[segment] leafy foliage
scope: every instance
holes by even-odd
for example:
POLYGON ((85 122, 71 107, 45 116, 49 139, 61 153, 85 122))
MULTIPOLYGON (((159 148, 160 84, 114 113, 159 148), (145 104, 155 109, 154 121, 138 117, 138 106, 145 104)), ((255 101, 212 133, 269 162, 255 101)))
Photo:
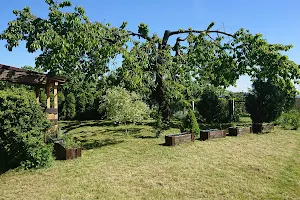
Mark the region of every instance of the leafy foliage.
POLYGON ((138 122, 149 117, 149 108, 146 104, 141 101, 139 96, 137 94, 128 92, 124 88, 118 87, 114 87, 116 88, 108 89, 104 98, 104 103, 99 110, 103 109, 106 111, 108 119, 114 120, 114 121, 123 123, 130 122, 138 122))
POLYGON ((289 111, 282 114, 277 121, 282 127, 286 129, 297 130, 300 126, 300 114, 299 110, 295 109, 293 109, 289 111))
POLYGON ((32 14, 30 8, 26 7, 22 10, 14 10, 13 12, 16 16, 15 20, 9 22, 8 27, 0 36, 0 38, 7 41, 6 47, 10 51, 19 45, 20 41, 25 41, 28 52, 42 52, 36 59, 36 66, 45 71, 50 70, 50 74, 61 74, 71 78, 81 73, 89 75, 85 77, 94 79, 108 71, 107 63, 118 53, 120 53, 121 47, 127 41, 127 37, 117 38, 117 35, 124 35, 124 31, 97 22, 91 23, 85 14, 85 10, 81 7, 75 7, 73 12, 63 12, 62 10, 72 6, 71 2, 66 0, 59 3, 47 0, 46 2, 49 7, 48 17, 44 19, 36 16, 32 14))
POLYGON ((35 97, 33 93, 29 92, 23 88, 15 88, 14 90, 10 89, 0 90, 0 170, 5 170, 21 166, 25 168, 25 169, 37 167, 45 167, 52 163, 52 147, 47 145, 43 141, 44 135, 46 131, 50 126, 50 125, 39 105, 34 101, 35 97))
POLYGON ((75 141, 73 135, 69 133, 64 133, 60 130, 58 130, 58 138, 63 139, 62 145, 67 149, 70 148, 75 148, 80 147, 80 143, 79 141, 75 141))
POLYGON ((222 123, 229 122, 230 120, 228 104, 227 100, 223 98, 221 99, 216 90, 212 88, 206 88, 203 92, 200 100, 196 105, 201 118, 202 118, 208 123, 222 123))
POLYGON ((149 32, 149 30, 148 25, 147 25, 143 23, 141 23, 138 27, 138 33, 145 37, 147 37, 149 32))
POLYGON ((151 98, 155 100, 164 118, 168 120, 171 113, 171 106, 174 101, 191 101, 192 97, 186 92, 193 83, 200 85, 228 86, 233 85, 240 76, 246 74, 253 78, 268 78, 277 83, 286 91, 293 91, 293 83, 300 74, 299 67, 280 52, 287 51, 293 46, 289 45, 270 44, 263 38, 261 34, 252 34, 248 31, 241 29, 233 34, 224 33, 217 30, 211 30, 215 23, 211 23, 205 31, 199 31, 191 29, 187 30, 172 31, 166 30, 163 38, 161 39, 155 34, 151 37, 145 37, 146 41, 133 41, 134 46, 127 52, 123 53, 123 62, 122 67, 118 71, 118 75, 131 89, 136 91, 151 92, 151 98), (188 33, 186 40, 178 37, 174 46, 168 45, 168 39, 174 35, 178 35, 188 33), (187 40, 184 46, 179 42, 187 40), (215 37, 214 33, 219 33, 215 37), (175 57, 172 52, 175 51, 175 57))
POLYGON ((200 134, 200 130, 199 125, 197 121, 196 117, 193 111, 191 110, 190 109, 186 117, 183 122, 183 131, 186 131, 191 133, 195 135, 199 135, 200 134))
POLYGON ((76 104, 75 97, 73 93, 71 93, 67 95, 65 101, 64 105, 63 110, 65 113, 66 120, 67 119, 73 119, 76 115, 76 104))
POLYGON ((81 116, 85 113, 86 109, 87 101, 88 101, 86 96, 85 93, 81 93, 77 95, 77 110, 76 108, 77 113, 81 116))
POLYGON ((246 108, 249 113, 252 120, 255 123, 271 122, 277 119, 282 113, 284 111, 292 107, 295 103, 296 90, 289 92, 283 89, 271 80, 264 80, 258 79, 253 82, 252 90, 246 97, 246 108))
MULTIPOLYGON (((134 91, 142 95, 152 105, 158 107, 164 121, 169 121, 172 113, 172 106, 179 102, 189 103, 195 97, 190 92, 193 85, 210 85, 226 87, 235 84, 237 79, 242 75, 248 75, 253 79, 270 79, 285 91, 290 92, 294 90, 294 85, 300 77, 300 71, 298 66, 281 53, 290 49, 292 45, 270 44, 259 34, 252 34, 247 30, 241 29, 232 34, 213 29, 215 23, 210 23, 204 30, 182 29, 175 31, 165 30, 162 39, 156 34, 150 34, 148 26, 142 22, 138 28, 138 33, 126 30, 127 22, 123 22, 119 28, 97 22, 92 23, 88 19, 82 7, 75 7, 73 12, 62 12, 67 8, 71 7, 71 2, 65 0, 59 3, 49 0, 45 0, 49 7, 48 17, 44 19, 31 14, 29 6, 20 11, 13 11, 17 18, 10 22, 7 29, 1 34, 0 38, 7 41, 6 47, 10 51, 18 45, 20 41, 25 41, 27 50, 31 52, 42 51, 36 59, 36 66, 46 71, 50 69, 50 74, 59 74, 67 76, 69 83, 64 86, 64 93, 82 93, 85 85, 89 85, 91 80, 99 81, 108 70, 108 65, 116 55, 122 54, 123 59, 122 66, 115 71, 114 82, 130 91, 134 91), (169 44, 169 38, 178 36, 174 45, 169 44), (185 34, 188 36, 184 38, 178 37, 185 34), (129 42, 133 43, 132 47, 128 47, 129 42), (135 41, 136 36, 140 39, 135 41)), ((95 91, 89 92, 95 95, 95 91)))

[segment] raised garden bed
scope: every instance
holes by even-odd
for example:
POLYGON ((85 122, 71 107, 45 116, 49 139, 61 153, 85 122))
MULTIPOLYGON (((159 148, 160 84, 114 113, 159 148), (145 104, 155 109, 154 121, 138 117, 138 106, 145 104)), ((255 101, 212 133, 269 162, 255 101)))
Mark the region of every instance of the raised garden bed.
POLYGON ((60 143, 56 142, 54 143, 54 147, 55 155, 57 160, 66 160, 73 159, 79 157, 81 157, 82 153, 82 148, 66 148, 60 143))
POLYGON ((229 130, 229 136, 237 136, 249 133, 252 133, 252 127, 250 126, 248 127, 229 127, 228 132, 229 130))
POLYGON ((257 123, 253 123, 252 125, 252 129, 253 133, 267 133, 274 129, 274 125, 272 124, 257 123))
POLYGON ((203 140, 201 141, 217 138, 224 138, 226 137, 226 133, 225 130, 211 129, 209 130, 201 130, 200 133, 200 140, 203 140))
POLYGON ((183 133, 167 135, 165 137, 165 145, 168 146, 174 146, 182 143, 186 143, 194 141, 194 135, 190 133, 185 132, 183 133))

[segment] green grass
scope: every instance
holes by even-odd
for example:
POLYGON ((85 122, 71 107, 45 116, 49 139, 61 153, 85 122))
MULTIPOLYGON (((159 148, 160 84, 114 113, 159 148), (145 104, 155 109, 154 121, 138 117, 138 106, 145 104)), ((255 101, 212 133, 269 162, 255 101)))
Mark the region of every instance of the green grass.
MULTIPOLYGON (((151 138, 155 135, 151 132, 151 121, 143 125, 113 126, 108 122, 89 121, 85 122, 67 122, 63 124, 63 130, 72 134, 89 150, 84 150, 82 158, 69 161, 55 161, 51 168, 28 171, 20 171, 12 170, 0 176, 0 199, 299 199, 300 195, 300 131, 286 131, 277 129, 272 133, 261 135, 250 134, 238 137, 228 137, 204 142, 198 141, 173 147, 168 147, 161 145, 164 141, 163 137, 159 138, 151 138)), ((171 129, 163 134, 180 132, 178 129, 171 129)))
POLYGON ((240 122, 238 123, 243 124, 248 124, 246 123, 251 124, 252 122, 252 121, 250 117, 240 117, 240 122))

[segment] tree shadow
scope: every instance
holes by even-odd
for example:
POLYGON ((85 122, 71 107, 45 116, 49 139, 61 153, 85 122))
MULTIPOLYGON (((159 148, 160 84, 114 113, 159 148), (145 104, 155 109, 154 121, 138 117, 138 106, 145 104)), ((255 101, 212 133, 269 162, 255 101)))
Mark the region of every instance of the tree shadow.
POLYGON ((155 139, 159 137, 154 136, 145 136, 141 135, 137 135, 133 137, 136 137, 134 138, 143 139, 155 139))
POLYGON ((89 149, 93 149, 102 147, 110 145, 114 145, 124 142, 124 140, 108 139, 98 140, 92 139, 90 140, 78 140, 83 143, 81 143, 83 148, 89 150, 89 149))
POLYGON ((4 174, 11 169, 0 169, 0 177, 3 173, 4 174))
POLYGON ((159 145, 159 146, 163 146, 172 147, 172 146, 167 145, 165 142, 160 144, 159 145))
POLYGON ((67 122, 66 121, 67 125, 62 127, 62 131, 63 129, 65 133, 66 133, 70 131, 78 128, 89 127, 95 127, 108 126, 112 126, 114 127, 119 126, 119 125, 112 121, 99 120, 90 120, 88 121, 77 121, 67 122))

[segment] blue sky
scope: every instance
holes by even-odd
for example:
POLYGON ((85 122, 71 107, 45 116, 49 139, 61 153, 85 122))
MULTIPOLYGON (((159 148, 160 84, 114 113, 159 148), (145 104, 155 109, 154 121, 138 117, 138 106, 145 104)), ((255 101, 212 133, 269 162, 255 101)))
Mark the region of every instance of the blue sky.
MULTIPOLYGON (((91 21, 109 22, 115 26, 121 25, 123 21, 128 21, 128 29, 136 31, 139 23, 143 22, 149 25, 150 31, 162 36, 165 29, 174 30, 191 27, 195 29, 205 29, 211 21, 217 22, 215 28, 225 29, 228 32, 233 32, 241 28, 249 29, 253 33, 262 33, 269 43, 293 44, 294 48, 287 53, 290 59, 300 64, 300 0, 232 0, 228 1, 220 0, 72 0, 73 5, 79 5, 84 7, 91 21)), ((6 28, 9 21, 14 19, 12 12, 13 9, 21 9, 26 6, 31 7, 33 13, 38 16, 47 17, 47 6, 43 0, 9 0, 2 4, 0 15, 0 30, 1 32, 6 28)), ((5 43, 0 40, 0 63, 18 67, 26 65, 34 66, 35 58, 37 54, 27 54, 24 44, 10 52, 4 48, 5 43)), ((250 84, 249 78, 245 77, 241 77, 237 84, 238 88, 229 88, 234 91, 246 91, 250 84)))

